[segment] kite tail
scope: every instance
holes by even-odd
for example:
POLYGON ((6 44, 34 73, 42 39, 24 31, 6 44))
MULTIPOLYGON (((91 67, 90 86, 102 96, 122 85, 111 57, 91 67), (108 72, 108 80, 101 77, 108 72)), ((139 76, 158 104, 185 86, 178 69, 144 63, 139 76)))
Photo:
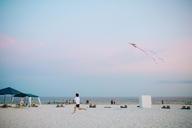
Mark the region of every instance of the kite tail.
POLYGON ((137 47, 135 48, 137 48, 141 51, 146 55, 150 57, 151 57, 151 58, 155 63, 156 65, 157 63, 157 62, 156 58, 151 55, 145 50, 141 48, 137 47))
POLYGON ((158 56, 157 53, 151 50, 148 50, 154 57, 163 62, 164 62, 164 59, 163 58, 158 56))
POLYGON ((137 48, 147 55, 148 55, 146 51, 138 47, 135 48, 137 48))

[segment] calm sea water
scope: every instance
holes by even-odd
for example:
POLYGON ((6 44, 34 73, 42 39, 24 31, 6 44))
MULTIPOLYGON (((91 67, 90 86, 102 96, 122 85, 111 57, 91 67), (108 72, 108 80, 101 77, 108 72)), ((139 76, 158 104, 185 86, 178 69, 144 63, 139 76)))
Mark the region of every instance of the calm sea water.
MULTIPOLYGON (((86 102, 88 99, 90 103, 101 104, 110 104, 112 99, 113 100, 114 100, 116 104, 139 104, 139 97, 81 97, 81 103, 86 103, 86 102)), ((152 103, 155 104, 162 104, 162 99, 164 103, 165 104, 192 104, 192 97, 153 97, 152 99, 152 103)), ((54 104, 61 103, 72 102, 74 98, 72 97, 40 97, 42 103, 45 104, 54 104)), ((6 96, 5 102, 7 103, 11 103, 11 96, 6 96)), ((1 104, 4 103, 4 96, 0 96, 0 102, 1 104)), ((19 98, 15 98, 14 103, 16 103, 20 100, 19 98)), ((35 98, 32 100, 35 102, 37 102, 37 99, 35 98)))

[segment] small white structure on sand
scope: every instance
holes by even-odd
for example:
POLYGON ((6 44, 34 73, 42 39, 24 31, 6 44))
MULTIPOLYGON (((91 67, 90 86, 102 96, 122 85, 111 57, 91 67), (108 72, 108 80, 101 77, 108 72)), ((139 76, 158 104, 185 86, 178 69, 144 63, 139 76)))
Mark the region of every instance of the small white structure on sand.
POLYGON ((142 95, 139 99, 139 101, 140 107, 145 108, 151 108, 152 101, 151 100, 151 96, 149 95, 142 95))

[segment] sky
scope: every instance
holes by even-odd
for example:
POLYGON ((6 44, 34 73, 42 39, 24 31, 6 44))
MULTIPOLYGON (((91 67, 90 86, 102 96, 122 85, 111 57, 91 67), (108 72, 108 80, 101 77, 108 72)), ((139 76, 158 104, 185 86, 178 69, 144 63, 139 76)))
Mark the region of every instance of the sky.
POLYGON ((120 97, 133 97, 145 94, 156 96, 192 96, 192 56, 191 52, 192 46, 192 0, 90 0, 40 0, 0 0, 0 88, 8 87, 12 87, 21 91, 35 94, 41 96, 73 96, 77 91, 82 96, 96 96, 101 97, 105 96, 120 97), (155 51, 155 54, 164 60, 154 63, 150 56, 129 45, 129 41, 148 51, 155 51))

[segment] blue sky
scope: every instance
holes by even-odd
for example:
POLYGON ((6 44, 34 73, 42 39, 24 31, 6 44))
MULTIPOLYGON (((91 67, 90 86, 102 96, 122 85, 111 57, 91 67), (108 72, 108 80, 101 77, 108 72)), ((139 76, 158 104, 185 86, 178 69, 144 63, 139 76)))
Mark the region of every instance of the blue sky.
POLYGON ((55 1, 49 0, 45 1, 5 0, 0 0, 0 88, 10 86, 22 91, 33 93, 42 96, 73 96, 75 92, 79 92, 83 96, 138 96, 144 94, 148 94, 154 96, 192 96, 192 57, 191 53, 192 43, 192 7, 192 2, 189 0, 158 0, 154 1, 150 0, 145 1, 141 0, 131 1, 119 1, 115 0, 97 1, 55 1), (141 48, 152 50, 165 60, 156 64, 152 61, 150 57, 133 48, 128 46, 129 41, 138 44, 141 48))

